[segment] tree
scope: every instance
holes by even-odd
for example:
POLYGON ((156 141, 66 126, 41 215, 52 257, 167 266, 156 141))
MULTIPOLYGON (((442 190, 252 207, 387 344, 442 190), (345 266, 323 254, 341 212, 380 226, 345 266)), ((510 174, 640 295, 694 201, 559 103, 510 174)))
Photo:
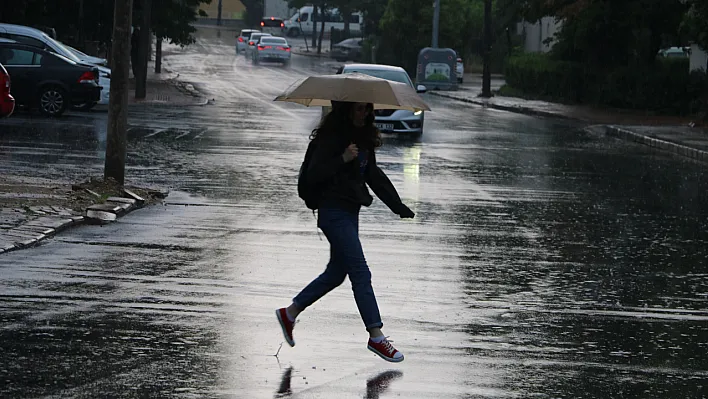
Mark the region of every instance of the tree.
MULTIPOLYGON (((207 16, 200 8, 200 4, 210 4, 212 0, 152 0, 151 24, 151 28, 154 34, 158 37, 168 40, 173 44, 184 46, 194 43, 193 33, 197 30, 191 25, 196 22, 198 16, 207 16)), ((140 18, 139 12, 136 17, 140 18)))
POLYGON ((379 31, 379 26, 387 7, 388 2, 385 0, 355 0, 353 8, 354 10, 362 12, 364 19, 362 29, 366 35, 376 35, 379 31))
POLYGON ((687 11, 681 26, 682 30, 689 38, 703 49, 708 51, 708 2, 699 0, 689 0, 690 7, 687 11))
POLYGON ((555 56, 564 60, 581 62, 594 67, 612 68, 616 66, 623 66, 635 62, 650 64, 655 61, 658 50, 665 44, 678 40, 678 28, 687 8, 682 0, 625 0, 621 1, 603 0, 527 0, 521 7, 521 13, 528 21, 536 21, 545 16, 554 16, 564 22, 553 50, 555 56))
POLYGON ((481 97, 488 98, 492 98, 491 87, 491 61, 492 41, 493 37, 492 30, 493 32, 492 23, 492 0, 485 0, 484 9, 484 55, 483 84, 481 97))
MULTIPOLYGON (((242 4, 245 6, 246 10, 244 18, 244 21, 248 27, 253 27, 257 26, 260 20, 263 16, 264 10, 264 4, 263 0, 241 0, 242 4)), ((289 7, 294 8, 292 5, 289 7)))
MULTIPOLYGON (((418 53, 422 48, 429 47, 432 34, 432 23, 433 13, 432 2, 428 0, 390 0, 380 23, 380 35, 387 39, 382 41, 379 50, 379 57, 383 62, 404 67, 410 74, 414 74, 418 53)), ((440 47, 447 47, 455 49, 462 55, 469 54, 474 46, 476 38, 481 38, 483 23, 483 0, 441 0, 439 42, 440 47)))

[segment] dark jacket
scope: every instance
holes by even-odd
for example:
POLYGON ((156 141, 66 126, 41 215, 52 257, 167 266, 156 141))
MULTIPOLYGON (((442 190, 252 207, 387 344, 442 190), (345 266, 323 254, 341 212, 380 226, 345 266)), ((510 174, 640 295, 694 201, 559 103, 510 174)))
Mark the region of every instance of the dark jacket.
POLYGON ((396 214, 400 215, 406 209, 392 183, 382 170, 377 166, 375 152, 373 146, 365 143, 357 143, 352 133, 338 132, 315 138, 316 146, 307 172, 308 183, 314 185, 320 193, 320 207, 324 204, 338 206, 351 211, 358 211, 361 206, 368 206, 372 204, 373 198, 369 192, 367 184, 380 199, 396 214), (360 152, 367 151, 368 161, 364 173, 360 173, 358 159, 345 163, 342 156, 346 149, 352 143, 357 144, 360 152))

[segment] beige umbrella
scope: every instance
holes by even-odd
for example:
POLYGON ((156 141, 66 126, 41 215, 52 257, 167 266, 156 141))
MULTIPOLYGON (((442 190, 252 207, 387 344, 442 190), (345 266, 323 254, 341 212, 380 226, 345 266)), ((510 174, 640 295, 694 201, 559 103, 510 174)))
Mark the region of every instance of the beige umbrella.
POLYGON ((280 96, 276 97, 275 101, 293 102, 307 106, 331 106, 331 101, 373 103, 375 109, 401 109, 414 111, 430 110, 429 106, 425 103, 413 88, 406 84, 387 80, 359 73, 344 74, 313 76, 300 80, 291 86, 280 96))

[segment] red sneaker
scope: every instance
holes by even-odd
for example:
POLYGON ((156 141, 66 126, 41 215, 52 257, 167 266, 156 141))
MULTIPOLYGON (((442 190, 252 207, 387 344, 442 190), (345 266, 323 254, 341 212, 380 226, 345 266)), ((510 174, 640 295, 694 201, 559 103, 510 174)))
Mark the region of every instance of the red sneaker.
POLYGON ((382 342, 376 343, 369 339, 368 344, 368 349, 381 357, 381 358, 390 362, 400 362, 404 360, 403 354, 394 348, 386 337, 382 342))
POLYGON ((289 320, 286 310, 286 308, 281 308, 276 310, 276 314, 286 341, 292 347, 296 344, 293 337, 293 333, 294 323, 289 320))

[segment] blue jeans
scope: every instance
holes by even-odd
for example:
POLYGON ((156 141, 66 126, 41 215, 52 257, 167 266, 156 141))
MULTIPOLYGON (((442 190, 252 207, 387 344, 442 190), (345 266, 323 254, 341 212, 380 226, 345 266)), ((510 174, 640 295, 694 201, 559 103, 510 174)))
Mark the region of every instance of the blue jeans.
POLYGON ((357 306, 365 326, 369 329, 383 326, 374 292, 371 283, 371 273, 366 262, 358 234, 358 212, 352 212, 334 207, 321 207, 319 211, 318 226, 326 236, 330 244, 330 260, 324 272, 303 289, 292 301, 300 310, 304 310, 326 294, 343 283, 347 274, 352 284, 352 288, 357 306))

